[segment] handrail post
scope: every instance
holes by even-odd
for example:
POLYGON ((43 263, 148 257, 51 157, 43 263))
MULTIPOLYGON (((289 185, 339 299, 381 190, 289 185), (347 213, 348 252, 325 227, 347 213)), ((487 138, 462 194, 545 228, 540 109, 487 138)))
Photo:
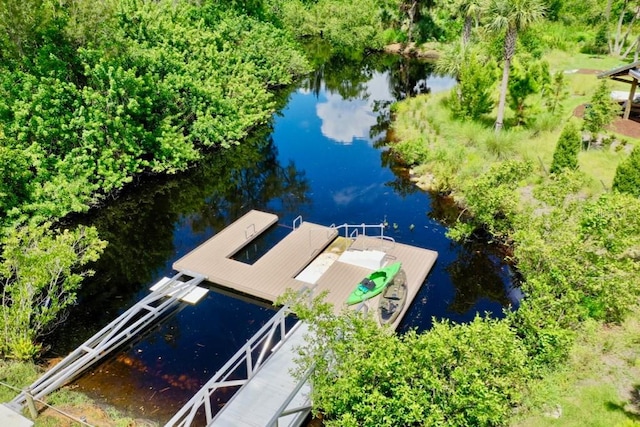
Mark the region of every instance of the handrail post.
POLYGON ((253 222, 252 224, 248 225, 245 230, 245 239, 248 239, 254 235, 255 235, 256 232, 255 225, 253 222), (252 231, 250 233, 248 232, 251 227, 252 231))
POLYGON ((38 413, 37 409, 35 405, 34 399, 31 393, 31 389, 27 387, 24 391, 27 405, 32 419, 34 420, 38 417, 38 413))
POLYGON ((292 222, 292 226, 293 230, 295 230, 299 227, 302 222, 302 217, 300 214, 299 216, 295 218, 292 222))
POLYGON ((249 379, 253 376, 252 355, 252 351, 251 346, 247 346, 246 350, 247 366, 247 378, 249 379))

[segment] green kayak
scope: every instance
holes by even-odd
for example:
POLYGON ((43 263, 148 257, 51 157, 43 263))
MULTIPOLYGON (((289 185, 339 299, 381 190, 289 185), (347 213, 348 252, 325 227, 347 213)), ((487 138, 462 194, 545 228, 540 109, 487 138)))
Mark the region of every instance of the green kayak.
POLYGON ((401 262, 396 262, 373 272, 361 281, 353 292, 349 296, 347 300, 347 305, 352 305, 374 297, 382 292, 395 276, 401 268, 401 262))

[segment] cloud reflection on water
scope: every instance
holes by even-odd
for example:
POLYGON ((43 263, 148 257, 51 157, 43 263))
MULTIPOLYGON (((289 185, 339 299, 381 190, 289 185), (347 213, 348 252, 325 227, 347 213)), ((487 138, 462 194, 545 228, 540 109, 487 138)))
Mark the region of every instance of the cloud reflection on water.
POLYGON ((369 141, 369 131, 376 123, 378 113, 374 113, 374 101, 390 101, 394 100, 388 85, 388 73, 375 73, 366 86, 366 92, 362 93, 360 98, 346 100, 337 93, 327 93, 326 101, 317 104, 316 110, 318 117, 322 120, 321 131, 325 137, 339 143, 350 144, 357 139, 369 141))
MULTIPOLYGON (((354 199, 359 198, 370 192, 380 186, 377 184, 372 184, 366 187, 356 186, 350 186, 342 189, 338 191, 333 194, 333 199, 337 206, 338 205, 344 206, 350 204, 354 199)), ((371 196, 374 198, 377 196, 371 196)))

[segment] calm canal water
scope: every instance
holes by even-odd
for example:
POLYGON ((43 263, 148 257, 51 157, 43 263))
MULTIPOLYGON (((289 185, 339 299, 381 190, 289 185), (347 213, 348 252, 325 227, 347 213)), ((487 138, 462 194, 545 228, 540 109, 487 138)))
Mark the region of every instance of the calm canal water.
MULTIPOLYGON (((384 146, 390 102, 420 93, 446 90, 454 84, 450 78, 434 76, 430 65, 387 56, 375 56, 356 64, 336 62, 325 64, 305 81, 279 94, 280 109, 272 123, 256 131, 245 143, 221 154, 209 155, 198 167, 179 176, 153 179, 128 190, 117 200, 80 221, 95 225, 110 245, 95 268, 97 274, 87 283, 67 321, 49 337, 50 357, 62 357, 148 293, 148 287, 164 276, 173 276, 172 263, 249 210, 260 209, 279 214, 281 224, 289 225, 296 216, 321 224, 389 223, 388 234, 399 242, 436 250, 440 256, 399 329, 429 329, 433 318, 464 322, 485 311, 499 317, 504 307, 518 303, 519 293, 511 288, 512 272, 494 249, 485 245, 459 245, 446 238, 444 222, 458 213, 449 203, 416 188, 409 182, 406 172, 394 165, 384 146)), ((134 416, 162 422, 169 419, 275 311, 270 306, 212 289, 198 305, 185 307, 73 384, 81 391, 134 416)), ((279 226, 277 235, 284 235, 287 229, 279 226)))

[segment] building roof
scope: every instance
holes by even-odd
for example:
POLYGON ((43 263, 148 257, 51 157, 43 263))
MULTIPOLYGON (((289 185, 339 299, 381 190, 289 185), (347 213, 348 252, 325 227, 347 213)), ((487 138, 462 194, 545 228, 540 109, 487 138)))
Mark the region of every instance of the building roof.
POLYGON ((597 75, 598 78, 610 78, 614 80, 630 83, 633 81, 633 74, 640 73, 640 60, 608 71, 603 72, 597 75))

